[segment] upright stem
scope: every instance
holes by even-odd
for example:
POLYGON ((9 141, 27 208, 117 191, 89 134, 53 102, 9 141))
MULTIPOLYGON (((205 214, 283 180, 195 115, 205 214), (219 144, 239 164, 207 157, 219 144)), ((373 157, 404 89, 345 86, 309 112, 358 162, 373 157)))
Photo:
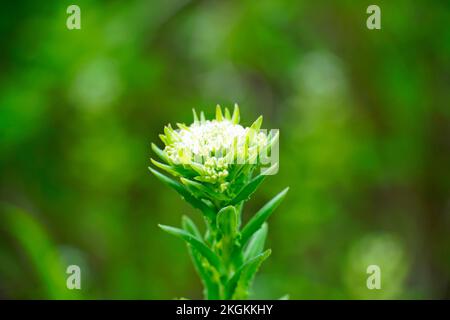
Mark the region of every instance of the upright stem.
POLYGON ((235 273, 237 268, 242 264, 242 259, 243 255, 241 246, 238 242, 239 229, 240 227, 243 203, 242 202, 235 206, 233 211, 236 215, 235 220, 234 218, 235 224, 225 234, 223 229, 218 230, 217 217, 222 208, 217 213, 214 219, 206 219, 206 223, 207 231, 205 237, 206 242, 209 244, 212 250, 219 258, 222 264, 222 267, 218 277, 215 277, 216 285, 218 286, 220 299, 229 299, 232 295, 227 287, 230 280, 235 273))

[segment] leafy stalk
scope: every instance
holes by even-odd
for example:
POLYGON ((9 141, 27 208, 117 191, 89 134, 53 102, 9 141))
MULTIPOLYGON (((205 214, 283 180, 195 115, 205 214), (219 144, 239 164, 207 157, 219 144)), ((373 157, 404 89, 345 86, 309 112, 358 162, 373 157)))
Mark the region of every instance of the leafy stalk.
POLYGON ((149 167, 152 174, 159 180, 173 189, 187 202, 202 213, 205 221, 205 229, 203 233, 189 217, 183 216, 181 229, 163 225, 158 225, 161 229, 185 241, 194 266, 204 286, 204 298, 209 299, 247 299, 251 285, 260 266, 271 255, 271 249, 264 249, 268 231, 268 219, 286 196, 288 188, 284 189, 266 204, 243 226, 241 225, 243 208, 245 204, 269 175, 275 174, 278 169, 278 163, 274 163, 267 169, 255 174, 263 165, 255 151, 259 150, 267 153, 278 139, 278 134, 266 136, 260 132, 262 116, 257 119, 251 126, 245 129, 239 125, 240 117, 239 107, 235 105, 233 113, 217 105, 214 120, 206 120, 205 113, 193 111, 194 123, 189 127, 183 124, 178 124, 178 129, 174 129, 169 125, 164 128, 164 135, 159 135, 167 148, 161 149, 152 143, 152 149, 162 162, 151 160, 154 166, 166 174, 149 167), (191 155, 200 150, 211 152, 211 156, 207 155, 203 162, 191 155), (205 132, 205 136, 193 143, 192 131, 205 132), (180 163, 180 159, 188 161, 180 163))

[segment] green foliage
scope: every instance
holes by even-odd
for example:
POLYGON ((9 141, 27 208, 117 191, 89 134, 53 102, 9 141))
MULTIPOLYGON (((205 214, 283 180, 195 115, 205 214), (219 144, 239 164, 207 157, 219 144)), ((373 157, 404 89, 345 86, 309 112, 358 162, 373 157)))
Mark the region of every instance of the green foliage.
MULTIPOLYGON (((81 298, 80 292, 68 290, 66 286, 66 267, 60 253, 53 242, 48 236, 44 228, 28 213, 13 206, 2 204, 0 208, 0 223, 1 227, 0 231, 7 233, 12 239, 24 252, 26 261, 30 266, 33 271, 33 278, 37 279, 38 287, 42 296, 51 299, 77 299, 81 298)), ((27 280, 34 282, 31 278, 27 280)))
POLYGON ((213 209, 209 207, 206 203, 196 198, 184 187, 179 183, 163 175, 157 171, 151 168, 148 169, 161 181, 179 193, 183 199, 189 203, 194 207, 200 210, 208 217, 212 219, 214 218, 214 214, 213 209))
POLYGON ((223 269, 221 262, 218 256, 209 248, 204 244, 205 243, 191 234, 183 230, 176 228, 168 226, 163 225, 159 225, 160 228, 169 233, 179 237, 183 239, 195 249, 215 268, 219 271, 222 271, 223 269))
POLYGON ((241 240, 244 245, 247 241, 261 226, 268 218, 278 206, 282 201, 290 188, 286 188, 278 194, 259 210, 251 219, 242 230, 242 236, 241 240))
MULTIPOLYGON (((214 116, 216 102, 228 107, 237 102, 243 107, 237 113, 230 108, 232 123, 250 125, 260 114, 264 114, 264 127, 280 129, 280 171, 253 194, 241 212, 237 203, 239 233, 263 205, 288 185, 292 189, 279 211, 271 216, 267 246, 273 249, 273 255, 263 266, 261 277, 256 278, 250 298, 267 299, 289 293, 292 299, 424 298, 429 299, 450 299, 450 220, 448 215, 450 179, 448 143, 449 129, 450 12, 448 1, 376 1, 382 12, 382 30, 367 30, 365 23, 368 1, 317 1, 295 0, 227 1, 97 1, 75 1, 81 8, 82 30, 66 30, 67 1, 3 1, 0 16, 0 200, 22 209, 51 244, 55 255, 62 253, 69 264, 78 258, 84 262, 82 297, 97 299, 171 299, 182 294, 201 299, 201 285, 184 249, 185 242, 170 238, 156 226, 160 223, 176 226, 182 215, 189 215, 197 226, 204 242, 211 246, 217 234, 204 228, 202 214, 195 206, 213 208, 207 223, 215 229, 215 203, 180 200, 176 193, 145 174, 152 140, 155 160, 166 165, 168 160, 155 150, 162 126, 190 118, 194 107, 198 123, 214 116), (381 291, 367 291, 365 264, 377 260, 389 281, 381 291)), ((54 267, 47 267, 36 233, 12 227, 2 221, 0 228, 0 298, 16 299, 66 298, 64 290, 48 289, 54 267)), ((213 280, 217 276, 204 258, 199 259, 213 280)), ((241 188, 247 183, 236 169, 235 178, 241 188)), ((229 258, 237 264, 245 257, 236 255, 229 258)), ((260 227, 247 239, 247 246, 252 242, 260 227)), ((169 172, 153 167, 171 179, 169 172)), ((189 181, 201 182, 190 176, 189 181)), ((175 179, 187 191, 187 186, 175 179)))
POLYGON ((241 300, 247 298, 249 293, 248 291, 251 284, 255 276, 255 275, 263 261, 269 257, 271 253, 270 248, 264 252, 249 260, 239 267, 233 277, 229 281, 227 289, 226 299, 236 299, 241 300))
POLYGON ((260 229, 254 233, 249 242, 246 246, 244 253, 244 260, 247 261, 255 257, 261 253, 264 247, 265 242, 267 235, 268 230, 268 226, 265 222, 260 229))
MULTIPOLYGON (((189 172, 182 171, 190 167, 198 174, 205 175, 207 169, 196 159, 189 158, 182 166, 175 164, 171 161, 167 150, 173 143, 180 141, 185 145, 193 142, 191 137, 185 142, 181 136, 181 131, 173 131, 170 126, 164 128, 165 135, 163 140, 167 146, 163 151, 152 144, 152 148, 159 158, 165 160, 166 164, 160 163, 152 159, 153 164, 157 167, 180 179, 182 185, 151 168, 148 168, 160 181, 174 189, 189 203, 201 210, 207 222, 206 227, 207 231, 203 237, 194 222, 185 215, 182 219, 183 229, 158 225, 165 231, 186 241, 188 245, 188 250, 195 268, 204 286, 204 298, 209 299, 247 299, 251 284, 261 264, 270 254, 270 250, 263 251, 268 228, 265 222, 286 195, 288 187, 278 194, 253 216, 245 227, 240 229, 241 214, 243 205, 257 189, 267 177, 278 166, 277 162, 256 177, 252 177, 254 170, 259 167, 258 163, 251 162, 235 166, 233 158, 221 158, 232 162, 228 164, 225 162, 219 166, 226 166, 231 172, 228 182, 231 186, 239 186, 233 193, 238 194, 230 200, 224 192, 217 191, 207 180, 199 182, 188 179, 183 174, 189 176, 189 172), (214 203, 217 211, 211 214, 211 208, 205 203, 214 203), (240 176, 243 185, 238 184, 233 180, 240 176)), ((263 117, 259 117, 249 128, 244 141, 243 158, 250 159, 248 152, 248 142, 260 129, 263 117)), ((232 118, 227 108, 223 116, 220 106, 216 106, 216 119, 219 123, 232 118)), ((185 135, 197 129, 179 125, 180 129, 185 131, 185 135)), ((194 109, 194 126, 198 126, 198 119, 194 109)), ((234 114, 240 112, 236 105, 234 114)), ((212 158, 214 164, 219 158, 212 158)), ((271 140, 267 139, 267 144, 271 145, 271 140)), ((202 118, 202 122, 206 124, 206 120, 202 118)), ((208 170, 215 170, 214 166, 208 170)), ((179 150, 180 155, 184 150, 179 150)))

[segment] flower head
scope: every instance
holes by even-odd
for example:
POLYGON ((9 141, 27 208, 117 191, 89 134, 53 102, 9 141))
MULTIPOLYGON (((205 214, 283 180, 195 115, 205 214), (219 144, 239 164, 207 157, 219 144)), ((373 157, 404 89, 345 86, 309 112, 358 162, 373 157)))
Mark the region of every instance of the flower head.
POLYGON ((173 129, 171 125, 164 127, 164 134, 159 136, 165 145, 163 151, 152 144, 153 149, 165 163, 161 163, 151 159, 156 166, 177 177, 189 190, 196 197, 207 200, 213 203, 230 201, 249 181, 255 169, 261 166, 263 157, 270 151, 270 147, 277 137, 273 137, 260 130, 262 119, 262 115, 249 127, 244 127, 239 124, 239 109, 236 104, 232 116, 226 107, 223 114, 221 108, 217 105, 215 119, 206 120, 202 111, 199 118, 193 109, 194 121, 191 125, 177 124, 178 129, 173 129))

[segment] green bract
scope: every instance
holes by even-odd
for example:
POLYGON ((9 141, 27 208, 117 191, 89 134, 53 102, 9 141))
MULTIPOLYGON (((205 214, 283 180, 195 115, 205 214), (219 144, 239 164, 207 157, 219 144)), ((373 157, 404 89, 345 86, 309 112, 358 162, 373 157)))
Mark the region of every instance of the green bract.
POLYGON ((267 230, 266 220, 286 195, 288 188, 282 191, 258 211, 242 229, 241 218, 243 205, 256 190, 266 177, 277 169, 278 163, 273 163, 268 166, 267 159, 273 145, 277 142, 278 134, 267 134, 261 130, 262 115, 249 127, 244 127, 239 124, 239 109, 236 104, 232 115, 227 108, 223 113, 220 106, 216 106, 216 119, 206 120, 203 112, 198 116, 193 109, 194 121, 191 125, 177 124, 178 130, 169 125, 164 128, 164 134, 159 136, 166 146, 161 149, 152 143, 152 148, 161 161, 151 160, 155 166, 169 174, 171 178, 150 167, 151 172, 160 180, 178 192, 183 199, 202 212, 206 222, 206 233, 202 234, 192 220, 183 216, 183 229, 159 225, 162 229, 186 241, 195 267, 205 286, 205 299, 245 299, 254 276, 259 266, 270 254, 270 250, 263 251, 267 230))

